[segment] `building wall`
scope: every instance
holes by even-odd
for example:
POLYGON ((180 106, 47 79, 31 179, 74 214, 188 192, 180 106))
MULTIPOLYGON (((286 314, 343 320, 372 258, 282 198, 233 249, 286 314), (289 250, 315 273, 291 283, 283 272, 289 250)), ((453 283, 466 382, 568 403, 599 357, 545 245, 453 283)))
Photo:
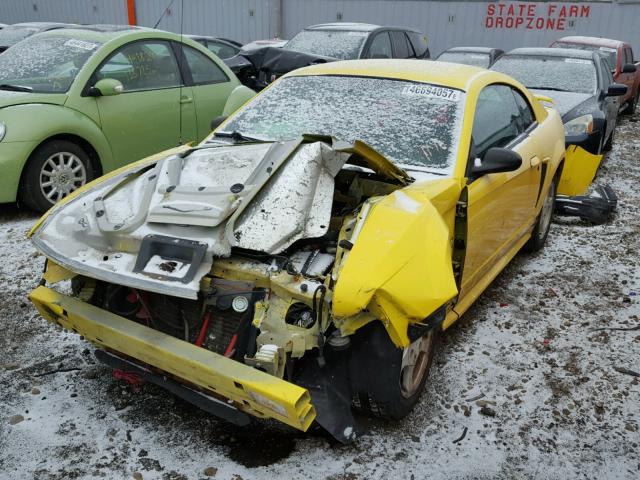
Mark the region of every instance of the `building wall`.
MULTIPOLYGON (((151 27, 156 24, 167 7, 171 5, 157 27, 178 32, 182 29, 184 33, 207 34, 231 38, 243 42, 272 37, 277 34, 284 38, 290 38, 307 25, 342 20, 415 27, 429 36, 432 54, 436 54, 448 47, 465 45, 496 46, 506 50, 522 46, 546 46, 554 39, 566 35, 592 35, 628 40, 636 52, 640 52, 640 39, 638 21, 640 17, 640 0, 612 0, 569 2, 472 1, 394 0, 173 0, 135 0, 138 24, 151 27), (487 15, 492 7, 495 15, 487 15), (185 9, 181 15, 181 4, 185 9), (511 5, 513 14, 508 10, 511 5), (500 3, 503 9, 500 15, 500 3)), ((0 0, 0 23, 14 23, 24 21, 59 21, 83 23, 127 23, 126 0, 0 0)))
MULTIPOLYGON (((257 39, 271 38, 270 28, 271 0, 184 0, 184 13, 181 17, 181 10, 182 0, 175 0, 169 11, 162 19, 157 28, 177 32, 181 31, 180 25, 182 20, 183 24, 182 32, 187 33, 225 37, 243 42, 247 42, 257 39)), ((170 0, 136 0, 136 9, 138 24, 149 27, 153 27, 169 4, 170 0)), ((123 0, 120 3, 127 3, 123 0)))
POLYGON ((626 40, 632 44, 640 60, 640 2, 621 3, 608 1, 604 2, 528 2, 508 1, 494 2, 472 1, 382 0, 284 0, 284 35, 288 38, 308 24, 340 21, 353 21, 414 27, 428 35, 432 54, 436 54, 449 47, 470 45, 483 46, 493 46, 507 50, 523 46, 546 46, 553 40, 564 35, 585 35, 600 36, 626 40), (578 8, 588 7, 588 15, 569 17, 571 6, 578 8), (487 28, 487 11, 490 4, 496 9, 489 22, 491 28, 487 28), (537 29, 536 20, 541 17, 546 21, 543 28, 537 29), (516 15, 507 15, 510 4, 514 7, 516 15), (502 27, 495 28, 497 17, 501 17, 502 27), (503 15, 499 15, 498 4, 504 4, 503 15), (508 17, 512 17, 509 28, 503 25, 508 17), (548 15, 550 6, 553 14, 548 15), (534 22, 528 25, 530 17, 534 22), (522 15, 517 14, 522 7, 522 15), (516 21, 520 24, 515 28, 516 21), (550 17, 553 21, 547 22, 550 17))
POLYGON ((127 23, 126 1, 122 0, 0 0, 0 23, 15 23, 31 21, 45 21, 79 23, 101 23, 118 24, 127 23))

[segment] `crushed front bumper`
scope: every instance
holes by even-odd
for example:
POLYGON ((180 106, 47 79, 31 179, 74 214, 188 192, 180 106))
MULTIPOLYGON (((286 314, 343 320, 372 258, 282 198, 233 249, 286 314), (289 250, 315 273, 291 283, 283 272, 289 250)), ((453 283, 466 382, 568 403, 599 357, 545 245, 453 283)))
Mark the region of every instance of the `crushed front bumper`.
POLYGON ((190 386, 195 386, 208 395, 227 400, 227 404, 243 412, 262 418, 273 418, 305 432, 317 416, 309 393, 306 389, 230 359, 96 307, 43 286, 39 286, 28 296, 45 319, 83 336, 98 347, 112 351, 163 372, 190 386))

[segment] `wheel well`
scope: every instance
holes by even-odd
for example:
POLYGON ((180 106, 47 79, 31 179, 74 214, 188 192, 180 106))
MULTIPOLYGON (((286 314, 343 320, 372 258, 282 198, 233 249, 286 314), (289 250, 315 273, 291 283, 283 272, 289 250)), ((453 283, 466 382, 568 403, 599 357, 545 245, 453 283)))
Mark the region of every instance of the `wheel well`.
MULTIPOLYGON (((82 148, 86 152, 90 159, 94 170, 96 173, 96 178, 103 174, 101 162, 97 152, 90 143, 81 137, 71 134, 59 134, 50 137, 44 140, 34 148, 29 157, 28 162, 37 150, 44 145, 52 141, 59 140, 65 140, 76 144, 82 148)), ((22 184, 24 172, 27 169, 23 167, 20 182, 22 184)))

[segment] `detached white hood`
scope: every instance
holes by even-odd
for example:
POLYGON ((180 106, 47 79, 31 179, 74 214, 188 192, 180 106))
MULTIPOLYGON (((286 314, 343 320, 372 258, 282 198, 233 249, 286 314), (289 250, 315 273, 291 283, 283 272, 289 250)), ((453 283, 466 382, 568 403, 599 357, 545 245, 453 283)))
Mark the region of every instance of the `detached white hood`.
POLYGON ((297 141, 206 147, 178 155, 172 155, 153 164, 137 168, 103 182, 54 211, 35 234, 32 240, 44 254, 69 270, 101 280, 174 296, 196 299, 200 287, 200 279, 210 271, 214 257, 230 255, 232 246, 273 254, 280 252, 299 239, 323 236, 328 231, 334 192, 334 178, 350 155, 319 141, 308 143, 297 141))

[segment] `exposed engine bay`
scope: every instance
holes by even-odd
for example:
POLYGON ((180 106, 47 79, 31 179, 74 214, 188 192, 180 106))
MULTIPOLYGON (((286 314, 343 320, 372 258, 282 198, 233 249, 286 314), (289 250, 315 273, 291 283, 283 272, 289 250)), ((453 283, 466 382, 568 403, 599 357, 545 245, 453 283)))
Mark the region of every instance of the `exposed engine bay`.
MULTIPOLYGON (((199 280, 200 288, 197 299, 180 298, 162 293, 152 292, 82 276, 73 277, 73 292, 83 300, 111 312, 228 357, 255 367, 282 378, 288 378, 286 371, 287 360, 302 357, 307 350, 321 346, 320 338, 330 326, 330 315, 327 304, 331 296, 331 274, 335 267, 339 241, 348 248, 350 235, 356 223, 357 213, 363 202, 372 196, 387 195, 399 187, 389 180, 362 168, 341 169, 336 176, 330 219, 326 233, 321 237, 300 239, 281 252, 274 254, 234 247, 228 257, 214 259, 212 270, 199 280)), ((152 255, 153 271, 159 275, 170 276, 184 268, 183 263, 169 255, 152 255)))

